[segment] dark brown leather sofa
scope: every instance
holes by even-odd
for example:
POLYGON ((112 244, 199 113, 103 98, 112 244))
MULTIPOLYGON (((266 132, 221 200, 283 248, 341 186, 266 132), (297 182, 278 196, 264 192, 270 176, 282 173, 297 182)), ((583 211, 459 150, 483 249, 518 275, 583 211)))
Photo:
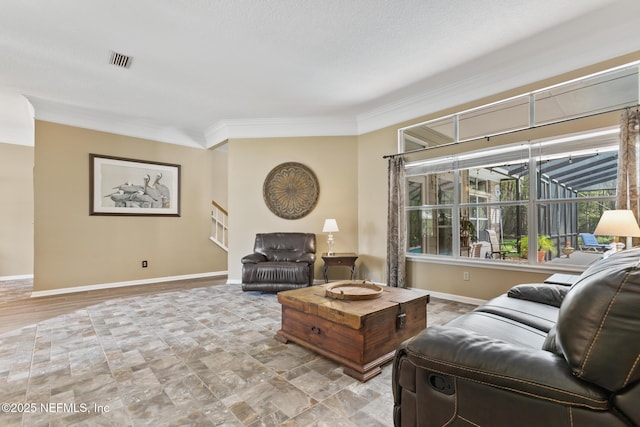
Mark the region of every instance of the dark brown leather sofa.
POLYGON ((256 235, 254 246, 254 252, 242 258, 242 291, 278 292, 313 285, 316 244, 316 236, 312 233, 286 232, 276 232, 274 233, 260 233, 256 235))
POLYGON ((394 422, 396 426, 640 426, 640 249, 630 249, 611 256, 589 267, 572 287, 546 284, 521 285, 442 326, 430 327, 401 345, 397 351, 393 366, 394 422))

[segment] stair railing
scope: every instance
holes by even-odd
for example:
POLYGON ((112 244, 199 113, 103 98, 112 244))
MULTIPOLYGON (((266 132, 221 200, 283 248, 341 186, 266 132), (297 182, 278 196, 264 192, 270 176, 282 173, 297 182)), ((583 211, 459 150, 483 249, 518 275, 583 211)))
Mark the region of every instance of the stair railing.
POLYGON ((228 212, 224 208, 214 201, 211 201, 213 207, 211 215, 212 221, 212 227, 210 239, 224 250, 228 252, 228 212))

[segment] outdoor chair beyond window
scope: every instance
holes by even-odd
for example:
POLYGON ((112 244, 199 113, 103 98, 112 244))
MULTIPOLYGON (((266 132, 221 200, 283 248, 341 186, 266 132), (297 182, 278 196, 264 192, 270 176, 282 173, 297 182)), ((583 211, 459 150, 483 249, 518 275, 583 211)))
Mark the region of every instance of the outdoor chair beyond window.
POLYGON ((470 257, 473 258, 480 258, 481 255, 482 243, 473 243, 470 250, 470 257))
MULTIPOLYGON (((491 248, 491 258, 493 258, 494 254, 497 254, 500 259, 505 259, 505 255, 507 251, 502 249, 502 248, 496 233, 495 230, 488 229, 484 231, 486 231, 491 248)), ((489 257, 488 253, 486 257, 489 257)))
POLYGON ((580 237, 583 243, 580 247, 581 252, 582 251, 603 252, 609 250, 609 245, 601 244, 599 243, 594 235, 589 233, 580 233, 580 237))

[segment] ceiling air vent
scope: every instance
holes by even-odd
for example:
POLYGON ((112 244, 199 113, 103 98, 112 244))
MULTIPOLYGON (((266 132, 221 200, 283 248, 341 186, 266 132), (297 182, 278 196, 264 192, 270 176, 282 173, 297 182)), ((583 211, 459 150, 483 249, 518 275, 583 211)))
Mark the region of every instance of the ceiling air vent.
POLYGON ((128 56, 112 51, 111 52, 109 63, 116 66, 124 68, 129 68, 130 65, 133 58, 128 56))

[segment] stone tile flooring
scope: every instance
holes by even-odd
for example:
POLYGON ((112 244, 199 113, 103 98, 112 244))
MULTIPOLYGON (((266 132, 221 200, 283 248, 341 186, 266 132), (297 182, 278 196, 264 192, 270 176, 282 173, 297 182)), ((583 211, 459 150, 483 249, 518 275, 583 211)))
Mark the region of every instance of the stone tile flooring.
MULTIPOLYGON (((139 296, 117 298, 12 331, 0 335, 0 402, 5 403, 0 412, 0 426, 208 426, 392 426, 391 364, 384 365, 382 374, 363 384, 342 373, 341 366, 294 344, 283 345, 272 338, 280 326, 280 308, 275 295, 242 292, 239 285, 214 285, 192 289, 139 296)), ((474 307, 469 305, 433 298, 428 307, 428 325, 440 324, 474 307)))

